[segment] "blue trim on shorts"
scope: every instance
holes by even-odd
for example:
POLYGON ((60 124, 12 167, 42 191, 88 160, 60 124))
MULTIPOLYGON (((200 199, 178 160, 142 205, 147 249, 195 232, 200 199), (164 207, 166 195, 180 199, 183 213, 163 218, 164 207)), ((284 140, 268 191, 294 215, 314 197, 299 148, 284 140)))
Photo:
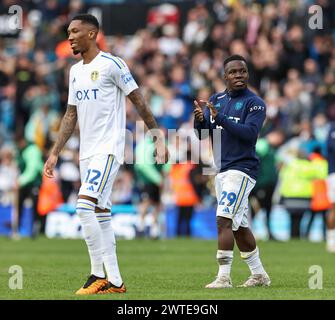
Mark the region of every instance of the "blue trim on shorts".
POLYGON ((236 205, 237 205, 239 198, 241 192, 244 184, 244 182, 246 178, 246 177, 243 176, 241 184, 237 197, 235 205, 234 204, 232 215, 234 215, 236 205))
MULTIPOLYGON (((236 210, 236 212, 237 212, 242 202, 244 196, 247 189, 248 183, 249 183, 249 179, 247 178, 246 177, 247 181, 247 182, 244 189, 243 194, 241 198, 240 202, 236 210)), ((234 216, 236 213, 233 213, 234 216)))
POLYGON ((99 191, 104 180, 105 175, 109 162, 110 156, 112 155, 108 155, 107 162, 105 166, 103 174, 101 180, 100 184, 97 190, 99 191))
POLYGON ((107 183, 110 173, 111 173, 114 162, 114 156, 111 164, 107 175, 106 180, 100 192, 100 194, 102 194, 105 187, 107 183))

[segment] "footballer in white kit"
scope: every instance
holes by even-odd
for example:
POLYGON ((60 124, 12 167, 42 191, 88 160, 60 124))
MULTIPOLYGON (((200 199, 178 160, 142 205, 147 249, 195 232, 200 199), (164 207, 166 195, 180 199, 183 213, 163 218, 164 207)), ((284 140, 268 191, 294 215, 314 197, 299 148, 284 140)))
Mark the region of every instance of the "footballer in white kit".
MULTIPOLYGON (((83 235, 89 252, 91 267, 91 273, 84 285, 75 293, 79 295, 117 293, 125 293, 126 289, 119 270, 116 252, 116 242, 111 220, 111 197, 112 187, 119 168, 123 161, 124 155, 126 120, 125 99, 126 95, 133 103, 148 129, 158 129, 157 123, 144 99, 125 62, 120 58, 99 50, 96 42, 96 38, 99 31, 99 24, 96 18, 89 14, 80 14, 72 18, 68 31, 68 39, 74 54, 80 53, 83 59, 71 67, 69 78, 69 93, 67 110, 62 120, 57 139, 44 166, 44 174, 48 177, 52 178, 59 154, 74 130, 78 119, 80 132, 80 162, 81 184, 76 207, 76 211, 81 223, 83 235)), ((164 142, 164 135, 156 130, 155 145, 157 163, 164 163, 168 162, 168 152, 164 142)))
POLYGON ((97 207, 111 209, 111 190, 120 165, 124 159, 126 119, 125 97, 138 87, 125 62, 120 58, 101 51, 89 64, 84 64, 83 60, 72 66, 70 71, 68 105, 76 105, 80 132, 80 171, 82 184, 79 193, 98 199, 97 207))

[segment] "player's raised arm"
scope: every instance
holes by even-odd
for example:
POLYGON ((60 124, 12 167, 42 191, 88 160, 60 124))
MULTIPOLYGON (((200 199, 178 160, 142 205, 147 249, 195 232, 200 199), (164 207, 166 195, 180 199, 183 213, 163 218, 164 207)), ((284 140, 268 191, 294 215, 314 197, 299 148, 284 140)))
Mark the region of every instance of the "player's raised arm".
POLYGON ((51 150, 50 154, 44 166, 44 173, 47 177, 51 178, 54 176, 53 171, 57 163, 58 158, 59 154, 68 140, 72 134, 75 128, 77 120, 77 113, 76 106, 72 105, 68 105, 66 112, 61 122, 60 129, 55 143, 51 150))

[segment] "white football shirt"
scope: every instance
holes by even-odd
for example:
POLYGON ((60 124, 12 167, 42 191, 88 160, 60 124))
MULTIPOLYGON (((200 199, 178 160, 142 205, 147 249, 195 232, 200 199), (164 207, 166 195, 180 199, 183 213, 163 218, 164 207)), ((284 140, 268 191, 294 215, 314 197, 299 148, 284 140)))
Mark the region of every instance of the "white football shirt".
POLYGON ((69 77, 69 87, 68 104, 77 106, 77 110, 80 133, 80 160, 88 158, 96 154, 113 154, 119 163, 123 163, 124 157, 125 134, 126 124, 126 114, 125 97, 138 87, 129 70, 125 62, 120 58, 101 51, 89 64, 84 64, 82 60, 71 67, 69 77))

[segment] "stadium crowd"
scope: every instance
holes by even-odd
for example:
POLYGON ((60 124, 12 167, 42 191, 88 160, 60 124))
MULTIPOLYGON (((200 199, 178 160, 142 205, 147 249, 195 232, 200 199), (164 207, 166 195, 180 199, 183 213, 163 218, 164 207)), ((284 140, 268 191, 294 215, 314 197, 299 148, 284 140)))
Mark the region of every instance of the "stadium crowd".
MULTIPOLYGON (((257 152, 261 161, 260 175, 252 196, 252 206, 254 214, 261 208, 265 209, 269 220, 272 204, 281 202, 292 216, 291 237, 307 236, 301 234, 299 227, 304 211, 325 212, 326 207, 311 204, 315 181, 323 180, 327 177, 326 142, 330 122, 335 120, 335 3, 329 0, 312 1, 323 6, 323 30, 313 30, 308 27, 308 11, 311 1, 260 1, 217 0, 212 2, 198 2, 188 11, 186 21, 180 21, 177 6, 164 4, 148 14, 147 27, 131 35, 106 36, 101 32, 98 42, 102 50, 124 58, 147 99, 162 130, 183 128, 184 135, 193 135, 193 99, 208 100, 212 93, 224 91, 223 62, 228 55, 239 54, 247 58, 249 71, 249 87, 262 96, 267 105, 267 118, 257 145, 257 152), (299 183, 301 187, 299 193, 291 185, 299 183), (295 168, 303 168, 304 176, 295 168)), ((0 190, 2 203, 10 202, 8 195, 18 190, 21 195, 31 196, 36 209, 43 215, 50 209, 37 204, 36 187, 47 186, 40 173, 47 151, 54 140, 67 103, 69 67, 77 61, 67 44, 67 23, 71 17, 87 9, 83 0, 71 0, 66 4, 51 0, 37 2, 4 0, 1 5, 22 4, 25 13, 23 27, 17 38, 0 38, 0 190)), ((174 153, 171 145, 173 163, 169 170, 162 171, 152 167, 146 179, 160 187, 162 205, 173 204, 182 207, 192 208, 200 203, 214 206, 215 196, 211 175, 204 178, 199 169, 203 164, 195 164, 187 167, 183 183, 194 188, 196 194, 182 200, 178 191, 179 162, 190 160, 191 147, 184 148, 184 152, 174 153)), ((75 203, 80 183, 78 164, 79 135, 77 131, 68 142, 59 162, 57 184, 48 187, 55 191, 58 185, 61 194, 56 197, 55 204, 62 202, 75 203)), ((126 163, 120 171, 113 192, 114 203, 139 204, 144 186, 140 186, 139 170, 129 161, 139 143, 129 140, 126 146, 126 163)), ((127 99, 127 128, 134 132, 139 115, 127 99)), ((189 221, 192 212, 187 209, 183 211, 189 221)), ((202 159, 210 163, 210 153, 202 159)), ((179 142, 172 139, 174 146, 179 142)))

